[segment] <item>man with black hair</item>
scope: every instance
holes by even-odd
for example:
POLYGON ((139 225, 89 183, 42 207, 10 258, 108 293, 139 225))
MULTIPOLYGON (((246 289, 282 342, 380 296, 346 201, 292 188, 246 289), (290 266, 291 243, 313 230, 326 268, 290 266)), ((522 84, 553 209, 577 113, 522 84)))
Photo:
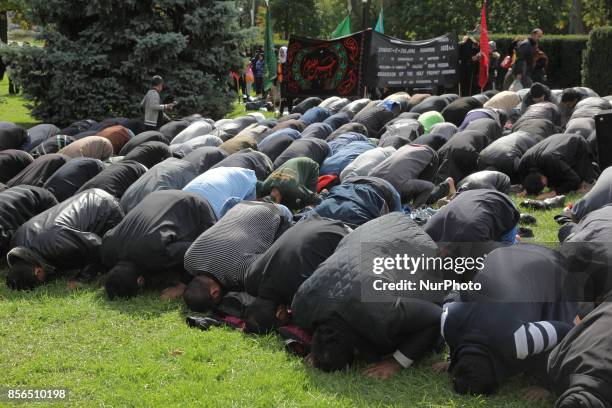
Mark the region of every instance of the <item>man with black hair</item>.
MULTIPOLYGON (((101 270, 99 252, 103 235, 120 222, 124 215, 118 201, 104 190, 91 189, 82 192, 58 204, 35 216, 17 229, 11 241, 11 249, 7 255, 7 263, 9 267, 7 278, 7 286, 14 289, 32 289, 56 277, 68 275, 72 271, 78 271, 78 281, 90 278, 101 270)), ((76 284, 71 282, 71 287, 76 284)))
POLYGON ((519 175, 526 193, 532 195, 540 194, 545 187, 549 187, 551 192, 539 195, 539 198, 548 198, 578 190, 584 187, 583 182, 591 183, 596 177, 596 170, 592 162, 592 153, 587 142, 581 135, 571 134, 558 134, 546 138, 529 149, 522 157, 518 169, 519 175))
POLYGON ((287 226, 282 209, 277 205, 263 202, 243 201, 231 208, 215 225, 204 232, 194 241, 185 254, 184 261, 185 269, 194 277, 184 291, 183 297, 188 307, 194 311, 203 312, 213 310, 221 301, 225 293, 231 291, 244 292, 244 281, 247 270, 257 257, 266 251, 287 226))
POLYGON ((564 90, 561 96, 561 102, 568 110, 570 112, 573 110, 578 102, 583 99, 583 95, 575 88, 570 88, 564 90))
POLYGON ((183 265, 185 253, 195 239, 214 224, 216 218, 212 209, 206 200, 196 194, 174 190, 161 190, 150 194, 130 211, 122 221, 104 236, 100 252, 102 262, 110 271, 105 286, 109 298, 135 296, 139 288, 145 285, 153 287, 177 285, 173 288, 169 288, 162 294, 164 298, 180 297, 185 286, 186 275, 183 265))
POLYGON ((537 103, 545 102, 549 102, 551 99, 551 93, 550 88, 543 84, 536 81, 530 88, 529 92, 525 96, 522 101, 520 111, 520 115, 524 114, 528 108, 530 106, 537 103))
POLYGON ((144 122, 146 130, 156 130, 164 124, 165 111, 171 111, 174 107, 176 103, 165 104, 161 104, 161 97, 160 95, 164 86, 164 82, 161 76, 156 75, 152 79, 151 83, 152 87, 146 94, 141 102, 141 107, 143 107, 145 112, 144 118, 144 122))
POLYGON ((291 210, 299 210, 310 205, 315 205, 320 202, 320 198, 316 192, 319 173, 319 165, 312 159, 305 157, 290 159, 277 169, 262 183, 258 183, 258 188, 257 197, 271 196, 272 202, 285 205, 291 210))
POLYGON ((522 245, 501 248, 489 253, 483 268, 476 276, 473 282, 482 284, 482 290, 461 292, 461 300, 445 304, 441 320, 442 335, 450 347, 450 363, 448 368, 455 391, 461 394, 492 394, 512 376, 523 372, 539 375, 545 374, 547 353, 570 331, 578 311, 577 303, 573 302, 571 289, 573 285, 566 270, 563 255, 553 250, 535 245, 522 245))
POLYGON ((358 355, 373 363, 365 372, 370 377, 387 379, 403 368, 407 368, 435 348, 438 340, 441 308, 433 302, 440 300, 443 294, 417 290, 409 292, 389 289, 384 291, 378 285, 408 281, 436 279, 436 273, 425 268, 410 272, 394 268, 372 270, 377 258, 401 256, 434 256, 437 251, 436 245, 412 219, 402 213, 396 212, 375 219, 359 227, 342 240, 334 252, 299 288, 293 300, 292 307, 294 321, 300 327, 313 333, 310 359, 314 366, 325 371, 341 370, 349 366, 358 355))
POLYGON ((247 308, 245 319, 247 331, 262 333, 268 332, 288 321, 288 315, 287 311, 299 286, 333 253, 339 243, 351 230, 341 222, 314 216, 300 222, 288 230, 265 252, 248 268, 245 277, 245 290, 251 295, 257 297, 256 301, 247 308))

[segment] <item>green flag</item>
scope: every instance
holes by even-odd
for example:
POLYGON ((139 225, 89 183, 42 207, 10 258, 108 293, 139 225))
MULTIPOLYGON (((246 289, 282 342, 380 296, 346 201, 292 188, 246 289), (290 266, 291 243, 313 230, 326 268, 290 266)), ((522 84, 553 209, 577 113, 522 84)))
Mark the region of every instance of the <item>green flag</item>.
POLYGON ((351 34, 350 23, 350 15, 349 15, 344 19, 342 21, 331 34, 331 39, 333 39, 349 35, 351 34))
POLYGON ((272 87, 277 76, 277 57, 274 48, 274 40, 269 5, 266 10, 265 25, 265 32, 264 61, 265 65, 264 72, 264 91, 268 91, 272 87))
POLYGON ((375 31, 380 33, 383 34, 384 34, 384 27, 383 14, 383 10, 382 7, 378 18, 377 23, 375 27, 375 31))

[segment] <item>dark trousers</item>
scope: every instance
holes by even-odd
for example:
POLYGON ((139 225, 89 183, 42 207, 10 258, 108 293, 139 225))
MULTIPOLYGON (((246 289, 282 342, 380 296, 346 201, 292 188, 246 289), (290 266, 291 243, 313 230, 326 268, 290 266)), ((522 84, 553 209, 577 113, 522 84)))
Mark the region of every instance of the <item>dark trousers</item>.
POLYGON ((255 86, 256 94, 261 95, 263 95, 263 77, 255 77, 255 86))

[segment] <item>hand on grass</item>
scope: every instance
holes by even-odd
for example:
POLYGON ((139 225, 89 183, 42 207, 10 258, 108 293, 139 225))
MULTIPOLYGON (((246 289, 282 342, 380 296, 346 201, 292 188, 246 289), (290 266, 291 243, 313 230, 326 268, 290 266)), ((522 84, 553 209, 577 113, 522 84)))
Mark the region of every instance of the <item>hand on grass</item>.
POLYGON ((369 365, 364 372, 368 377, 378 379, 387 379, 391 377, 403 368, 393 357, 387 358, 379 362, 369 365))
POLYGON ((530 386, 522 391, 523 399, 534 402, 539 401, 543 401, 549 398, 551 394, 548 390, 542 387, 538 386, 530 386))
POLYGON ((160 298, 165 301, 174 300, 182 296, 183 293, 186 287, 187 286, 181 283, 178 285, 164 289, 161 293, 160 298))
POLYGON ((548 198, 552 198, 558 195, 557 194, 555 191, 548 191, 550 192, 540 194, 537 198, 539 200, 543 200, 548 198))
POLYGON ((434 363, 431 367, 434 372, 439 373, 443 373, 448 371, 450 364, 450 362, 446 361, 444 362, 440 362, 434 363))

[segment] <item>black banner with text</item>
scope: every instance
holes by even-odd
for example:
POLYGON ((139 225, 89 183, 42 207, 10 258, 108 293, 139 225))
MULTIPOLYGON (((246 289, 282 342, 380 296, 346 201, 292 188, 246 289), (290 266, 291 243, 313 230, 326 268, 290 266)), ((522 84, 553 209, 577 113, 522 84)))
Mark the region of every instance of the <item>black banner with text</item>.
POLYGON ((458 46, 456 34, 451 33, 432 39, 421 41, 404 41, 375 32, 371 32, 371 37, 366 72, 366 84, 371 87, 384 88, 434 88, 438 86, 450 87, 457 83, 458 46))

